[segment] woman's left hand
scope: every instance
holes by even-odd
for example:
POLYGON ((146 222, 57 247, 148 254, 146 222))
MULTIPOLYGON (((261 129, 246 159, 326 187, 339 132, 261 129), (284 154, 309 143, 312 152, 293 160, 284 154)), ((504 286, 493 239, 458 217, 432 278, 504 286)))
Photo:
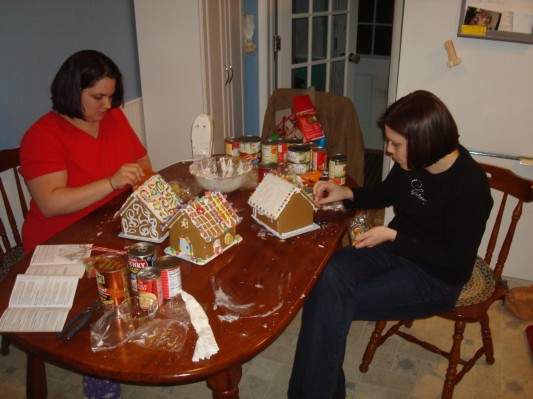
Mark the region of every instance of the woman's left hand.
POLYGON ((355 246, 358 249, 366 247, 370 247, 370 248, 387 241, 394 241, 397 231, 385 226, 378 226, 372 228, 357 236, 357 242, 355 246))

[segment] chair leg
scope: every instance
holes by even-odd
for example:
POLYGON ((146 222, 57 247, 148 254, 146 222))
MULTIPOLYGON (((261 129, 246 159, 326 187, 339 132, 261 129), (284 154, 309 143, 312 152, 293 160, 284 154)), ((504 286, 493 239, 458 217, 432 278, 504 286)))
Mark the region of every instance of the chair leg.
POLYGON ((461 344, 463 339, 463 335, 465 327, 465 322, 461 321, 455 321, 455 328, 453 338, 453 343, 449 358, 449 364, 447 369, 445 381, 442 394, 442 399, 451 399, 453 395, 454 388, 456 383, 457 367, 460 359, 461 353, 461 344))
POLYGON ((2 334, 1 343, 0 354, 4 356, 8 355, 9 353, 9 349, 10 343, 8 339, 3 335, 2 334))
POLYGON ((481 328, 481 332, 483 344, 484 351, 486 358, 486 363, 490 364, 494 364, 495 360, 494 356, 494 352, 492 339, 490 326, 489 323, 489 317, 487 313, 480 319, 481 328))
POLYGON ((374 330, 372 333, 369 343, 368 343, 361 363, 359 369, 361 372, 366 373, 378 347, 380 344, 380 340, 384 329, 388 321, 376 321, 374 330))

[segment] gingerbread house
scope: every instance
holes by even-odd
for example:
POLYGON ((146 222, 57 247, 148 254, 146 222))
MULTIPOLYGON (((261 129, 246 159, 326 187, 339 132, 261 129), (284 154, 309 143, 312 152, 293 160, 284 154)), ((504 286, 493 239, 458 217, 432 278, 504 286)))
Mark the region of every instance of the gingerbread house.
POLYGON ((168 225, 173 216, 177 213, 179 207, 182 203, 181 198, 173 191, 171 187, 159 174, 155 174, 146 181, 131 194, 126 201, 115 215, 115 218, 120 216, 121 220, 122 233, 119 235, 128 238, 137 239, 145 241, 161 242, 168 237, 168 225))
POLYGON ((181 207, 169 224, 170 234, 170 246, 164 252, 190 261, 197 264, 205 264, 232 246, 243 240, 236 232, 236 227, 242 221, 224 195, 220 192, 206 192, 203 197, 197 197, 181 207))
POLYGON ((260 224, 262 225, 275 235, 281 238, 287 238, 320 228, 319 226, 313 223, 314 212, 317 210, 317 206, 311 197, 300 188, 294 184, 285 180, 278 176, 271 174, 267 174, 249 198, 248 203, 253 209, 252 217, 260 224))

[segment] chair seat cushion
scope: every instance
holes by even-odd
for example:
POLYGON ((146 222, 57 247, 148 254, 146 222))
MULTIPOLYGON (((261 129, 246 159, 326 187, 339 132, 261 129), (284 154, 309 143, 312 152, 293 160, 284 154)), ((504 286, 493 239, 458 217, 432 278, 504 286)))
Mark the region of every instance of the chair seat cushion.
POLYGON ((456 303, 456 306, 464 306, 473 305, 482 302, 491 296, 495 289, 495 282, 492 270, 481 257, 478 256, 476 260, 470 280, 465 284, 456 303))

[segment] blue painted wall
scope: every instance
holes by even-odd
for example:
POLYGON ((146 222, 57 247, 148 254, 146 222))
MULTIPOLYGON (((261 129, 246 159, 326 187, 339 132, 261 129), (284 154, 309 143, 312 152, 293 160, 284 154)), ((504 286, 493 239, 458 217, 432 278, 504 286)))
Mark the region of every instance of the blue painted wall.
MULTIPOLYGON (((258 55, 257 50, 253 53, 244 55, 244 79, 245 101, 245 133, 248 135, 255 135, 260 136, 259 125, 259 107, 258 64, 258 55)), ((243 5, 243 11, 245 15, 254 15, 254 19, 256 27, 252 41, 258 45, 257 27, 258 23, 258 0, 244 0, 243 5)))
MULTIPOLYGON (((141 93, 133 0, 0 0, 0 149, 17 147, 25 131, 42 115, 50 109, 50 84, 62 62, 74 52, 84 49, 96 49, 105 53, 115 61, 124 75, 126 101, 140 97, 141 93)), ((259 135, 258 74, 258 54, 244 55, 245 129, 246 134, 259 135)), ((243 0, 243 14, 253 14, 257 25, 257 0, 243 0)), ((257 44, 257 28, 253 40, 257 44)))
POLYGON ((141 96, 133 2, 129 0, 0 0, 0 149, 17 147, 23 134, 33 122, 50 109, 50 84, 63 61, 74 52, 84 49, 96 49, 105 53, 115 61, 123 73, 125 81, 125 101, 141 96))

